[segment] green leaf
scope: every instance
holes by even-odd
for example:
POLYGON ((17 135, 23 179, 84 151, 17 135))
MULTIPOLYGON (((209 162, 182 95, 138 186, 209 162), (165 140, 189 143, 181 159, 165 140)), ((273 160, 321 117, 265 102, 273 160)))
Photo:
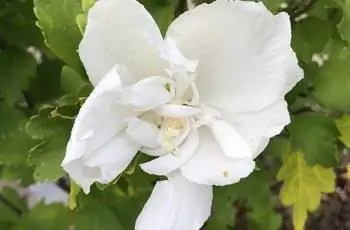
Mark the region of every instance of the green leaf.
POLYGON ((260 230, 279 230, 282 223, 282 219, 280 215, 275 212, 274 207, 274 203, 272 195, 269 186, 269 182, 271 179, 270 173, 265 170, 261 169, 258 171, 256 171, 246 179, 242 180, 240 183, 234 184, 232 188, 234 200, 242 199, 246 201, 246 205, 250 210, 247 217, 251 222, 253 229, 260 230))
POLYGON ((153 1, 145 0, 140 0, 140 1, 152 15, 159 27, 163 35, 164 35, 168 28, 168 27, 174 18, 175 14, 176 1, 166 0, 157 0, 153 1))
POLYGON ((4 200, 6 201, 0 200, 0 211, 1 215, 0 216, 0 222, 15 222, 19 220, 20 216, 20 214, 24 212, 27 208, 26 203, 20 196, 17 191, 11 188, 7 187, 6 187, 2 189, 0 194, 2 199, 6 199, 4 200), (4 202, 9 202, 9 204, 8 204, 4 202))
POLYGON ((343 11, 343 15, 341 21, 338 25, 338 28, 341 35, 343 39, 347 41, 350 45, 350 1, 348 0, 341 0, 343 1, 338 1, 342 7, 343 11))
POLYGON ((27 120, 22 113, 18 110, 8 105, 4 102, 0 102, 0 164, 8 166, 11 165, 21 166, 26 163, 29 151, 37 142, 30 137, 26 132, 24 127, 27 120))
POLYGON ((319 1, 315 1, 312 8, 308 11, 308 15, 313 17, 317 17, 326 20, 331 20, 336 19, 338 22, 339 18, 333 18, 338 15, 335 14, 336 11, 334 10, 338 10, 337 11, 341 8, 339 4, 336 1, 338 0, 317 0, 319 1))
POLYGON ((310 62, 314 53, 319 53, 323 52, 325 46, 330 39, 332 29, 332 25, 329 21, 314 17, 309 17, 303 20, 299 23, 296 24, 293 30, 292 42, 292 46, 296 53, 298 58, 306 62, 310 62))
POLYGON ((291 148, 291 144, 290 140, 284 137, 275 137, 271 139, 268 145, 264 151, 264 156, 270 155, 270 156, 282 158, 285 154, 290 152, 291 148))
POLYGON ((86 12, 95 4, 96 0, 82 0, 82 8, 84 12, 86 12))
POLYGON ((45 37, 47 46, 62 60, 69 65, 79 73, 83 72, 80 60, 77 53, 78 45, 82 37, 82 36, 76 23, 76 18, 78 14, 82 12, 81 0, 64 0, 60 1, 54 0, 35 0, 34 3, 35 9, 35 13, 38 19, 38 23, 45 37))
POLYGON ((33 101, 37 104, 45 103, 50 102, 55 99, 62 95, 63 91, 60 86, 61 84, 61 78, 60 74, 62 67, 62 62, 57 59, 53 60, 50 60, 46 58, 43 58, 43 62, 38 67, 38 72, 36 77, 31 80, 28 92, 33 101))
POLYGON ((327 62, 325 64, 314 78, 315 91, 314 92, 315 97, 321 102, 321 104, 331 109, 350 111, 350 89, 350 75, 348 69, 350 65, 350 59, 342 59, 332 58, 327 62))
POLYGON ((34 182, 33 177, 33 168, 29 166, 24 162, 20 165, 12 165, 14 164, 8 165, 0 165, 0 177, 2 180, 13 181, 20 181, 21 185, 25 187, 28 186, 34 182))
POLYGON ((293 117, 292 122, 289 127, 290 134, 292 142, 292 148, 297 151, 301 151, 304 155, 306 162, 310 165, 320 164, 324 166, 333 166, 337 164, 339 159, 336 143, 338 135, 338 132, 335 126, 335 124, 332 118, 326 116, 315 114, 306 114, 293 117))
POLYGON ((281 228, 282 224, 282 216, 276 212, 275 213, 274 207, 269 200, 272 198, 267 196, 266 200, 262 200, 258 203, 256 205, 252 206, 252 210, 248 215, 248 219, 251 221, 252 229, 261 230, 278 230, 281 228))
POLYGON ((45 102, 49 102, 54 99, 58 98, 63 92, 60 86, 60 72, 62 67, 62 63, 58 59, 52 60, 47 59, 44 55, 43 61, 38 67, 37 75, 30 83, 30 87, 28 91, 29 95, 36 104, 40 104, 45 102))
POLYGON ((132 161, 124 172, 120 180, 117 180, 117 184, 120 189, 121 190, 130 196, 137 196, 138 194, 142 194, 146 192, 151 192, 155 184, 159 177, 145 173, 139 166, 139 165, 153 159, 145 154, 138 153, 132 161))
POLYGON ((0 229, 12 230, 14 226, 14 223, 8 222, 0 222, 0 229))
POLYGON ((279 11, 281 4, 285 2, 284 0, 262 0, 262 1, 267 8, 273 13, 277 13, 279 11))
POLYGON ((40 48, 43 46, 43 39, 41 33, 39 29, 35 24, 35 16, 33 10, 33 1, 20 1, 8 1, 4 6, 0 6, 1 9, 3 9, 3 14, 0 14, 0 38, 10 45, 15 46, 24 50, 31 46, 34 46, 40 48))
POLYGON ((85 34, 84 33, 86 27, 87 21, 87 15, 86 13, 82 13, 78 15, 77 14, 76 21, 77 25, 81 33, 81 34, 85 34))
POLYGON ((64 173, 60 165, 63 159, 70 132, 73 122, 71 119, 66 119, 62 116, 58 116, 57 109, 49 106, 41 109, 40 114, 32 117, 27 124, 27 132, 34 138, 41 141, 40 143, 31 149, 28 160, 32 164, 36 167, 34 175, 35 180, 40 181, 54 181, 64 175, 64 173))
POLYGON ((270 176, 268 172, 263 170, 256 171, 247 178, 233 185, 222 187, 214 187, 214 197, 212 207, 212 214, 206 226, 205 230, 227 229, 227 227, 234 227, 235 217, 234 219, 236 207, 232 204, 236 201, 243 201, 246 208, 248 208, 248 213, 247 217, 254 230, 278 230, 282 222, 282 218, 274 210, 274 205, 269 185, 270 176))
POLYGON ((44 107, 40 110, 39 115, 32 116, 28 122, 26 126, 26 131, 30 134, 32 138, 39 139, 51 139, 51 138, 63 135, 65 139, 69 134, 69 132, 73 122, 72 120, 64 119, 56 115, 57 108, 48 106, 44 107))
POLYGON ((2 140, 0 137, 0 164, 11 165, 13 164, 18 165, 25 163, 29 153, 29 150, 38 142, 34 140, 25 132, 24 128, 23 130, 19 129, 3 137, 2 140))
POLYGON ((95 229, 102 230, 125 230, 120 223, 118 218, 112 210, 98 202, 92 202, 77 212, 74 216, 74 222, 75 230, 97 230, 95 229))
POLYGON ((16 190, 12 188, 7 188, 9 187, 5 188, 1 191, 1 195, 11 202, 16 208, 17 209, 21 212, 25 212, 27 209, 27 204, 26 200, 24 200, 16 190))
POLYGON ((343 115, 342 117, 336 120, 336 125, 341 135, 339 138, 344 144, 346 147, 350 148, 350 115, 343 115))
POLYGON ((226 229, 229 227, 233 227, 233 226, 235 222, 234 209, 232 197, 232 193, 234 192, 232 186, 226 186, 224 187, 214 187, 214 193, 212 207, 212 212, 210 217, 207 223, 206 224, 205 230, 226 229))
POLYGON ((36 72, 36 63, 34 59, 30 54, 15 48, 8 48, 1 51, 0 54, 0 96, 4 97, 6 101, 7 101, 11 104, 16 101, 22 98, 22 90, 29 88, 29 83, 28 78, 35 76, 36 72))
POLYGON ((9 105, 8 103, 0 101, 0 119, 1 123, 0 128, 0 143, 4 138, 5 140, 7 134, 11 133, 19 128, 19 123, 24 120, 24 117, 22 113, 18 110, 9 105))
POLYGON ((31 211, 22 216, 20 220, 14 228, 14 230, 46 230, 50 229, 65 230, 70 229, 72 221, 72 214, 61 204, 57 204, 45 205, 40 203, 34 207, 31 211))
POLYGON ((61 82, 63 90, 67 93, 70 94, 78 96, 80 94, 79 93, 84 86, 88 84, 88 83, 83 80, 79 73, 78 73, 68 66, 64 66, 62 69, 61 78, 61 82))
POLYGON ((86 27, 88 15, 88 10, 95 4, 96 0, 82 0, 82 7, 83 13, 80 13, 76 18, 76 22, 81 33, 81 34, 85 34, 84 33, 86 27))
POLYGON ((113 209, 118 216, 120 220, 120 222, 125 230, 132 229, 134 229, 135 225, 135 221, 140 213, 150 195, 150 192, 145 192, 141 194, 136 195, 138 196, 126 197, 118 197, 113 207, 113 209))
POLYGON ((304 230, 304 224, 307 218, 307 211, 314 212, 319 205, 322 193, 330 193, 335 191, 335 175, 332 169, 328 169, 318 165, 311 167, 307 165, 301 153, 299 152, 295 152, 285 156, 284 162, 277 176, 277 180, 285 182, 284 183, 280 192, 280 197, 284 205, 288 206, 293 205, 293 222, 295 230, 304 230))
POLYGON ((29 156, 29 162, 36 166, 34 173, 34 180, 41 182, 54 181, 58 179, 63 176, 64 176, 64 172, 60 165, 61 165, 62 161, 64 157, 65 149, 67 141, 60 140, 56 140, 52 139, 52 140, 43 142, 31 149, 29 156))

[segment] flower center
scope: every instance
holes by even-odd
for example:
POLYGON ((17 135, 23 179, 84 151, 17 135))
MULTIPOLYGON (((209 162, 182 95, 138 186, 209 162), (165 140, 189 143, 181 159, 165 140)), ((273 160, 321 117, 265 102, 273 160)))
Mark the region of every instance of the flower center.
POLYGON ((175 139, 179 137, 184 131, 187 123, 185 118, 181 118, 163 117, 161 122, 163 141, 162 145, 167 151, 172 152, 176 151, 177 148, 175 143, 175 139))

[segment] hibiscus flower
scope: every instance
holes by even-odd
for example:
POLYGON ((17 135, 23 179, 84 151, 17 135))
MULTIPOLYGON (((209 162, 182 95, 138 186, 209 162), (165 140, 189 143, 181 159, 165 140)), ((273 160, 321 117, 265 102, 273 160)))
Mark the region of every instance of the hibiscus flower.
POLYGON ((210 4, 203 4, 179 16, 171 25, 163 38, 155 22, 142 5, 135 0, 100 0, 89 11, 87 27, 79 48, 79 53, 90 80, 95 88, 82 107, 75 122, 62 166, 75 182, 87 193, 94 182, 108 184, 123 172, 139 151, 156 158, 139 166, 149 174, 168 176, 168 180, 157 182, 152 194, 137 220, 135 230, 198 230, 210 215, 213 185, 221 186, 235 183, 249 175, 255 168, 254 160, 268 144, 270 138, 278 134, 291 121, 284 96, 304 75, 290 46, 291 32, 289 17, 286 13, 272 14, 261 3, 225 0, 218 0, 210 4))

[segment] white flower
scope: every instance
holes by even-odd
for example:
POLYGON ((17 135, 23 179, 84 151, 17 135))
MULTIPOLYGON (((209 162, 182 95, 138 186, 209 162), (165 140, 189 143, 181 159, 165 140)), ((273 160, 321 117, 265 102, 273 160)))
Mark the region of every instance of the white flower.
POLYGON ((61 203, 67 206, 68 202, 68 193, 59 187, 59 186, 52 182, 43 183, 39 183, 33 184, 27 187, 22 187, 19 181, 0 181, 0 191, 5 188, 10 188, 17 192, 21 197, 25 197, 29 208, 34 208, 40 201, 47 205, 54 203, 61 203))
POLYGON ((29 208, 33 208, 37 203, 42 202, 47 205, 55 203, 61 203, 65 205, 69 204, 68 203, 68 196, 67 192, 62 189, 54 183, 39 183, 31 185, 27 188, 26 195, 27 200, 29 208))
POLYGON ((261 3, 219 0, 211 4, 203 4, 183 14, 172 23, 164 40, 155 22, 145 9, 135 0, 100 0, 89 12, 87 27, 79 49, 79 53, 91 81, 95 88, 80 110, 75 122, 62 166, 87 194, 93 182, 109 183, 122 173, 139 150, 157 158, 140 166, 148 173, 168 176, 168 181, 159 181, 136 223, 135 230, 198 230, 210 215, 212 195, 212 185, 228 185, 248 176, 255 168, 254 158, 266 147, 270 138, 278 134, 290 120, 284 96, 302 77, 302 71, 298 66, 296 57, 290 46, 291 36, 290 22, 287 14, 272 15, 261 3))

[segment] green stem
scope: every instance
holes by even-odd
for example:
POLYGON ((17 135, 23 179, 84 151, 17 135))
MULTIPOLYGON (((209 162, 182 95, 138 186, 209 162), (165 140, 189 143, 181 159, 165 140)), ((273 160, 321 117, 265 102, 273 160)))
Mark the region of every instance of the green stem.
POLYGON ((4 204, 16 213, 16 214, 21 215, 22 213, 22 211, 12 203, 12 202, 1 195, 0 196, 0 202, 2 202, 4 204))

